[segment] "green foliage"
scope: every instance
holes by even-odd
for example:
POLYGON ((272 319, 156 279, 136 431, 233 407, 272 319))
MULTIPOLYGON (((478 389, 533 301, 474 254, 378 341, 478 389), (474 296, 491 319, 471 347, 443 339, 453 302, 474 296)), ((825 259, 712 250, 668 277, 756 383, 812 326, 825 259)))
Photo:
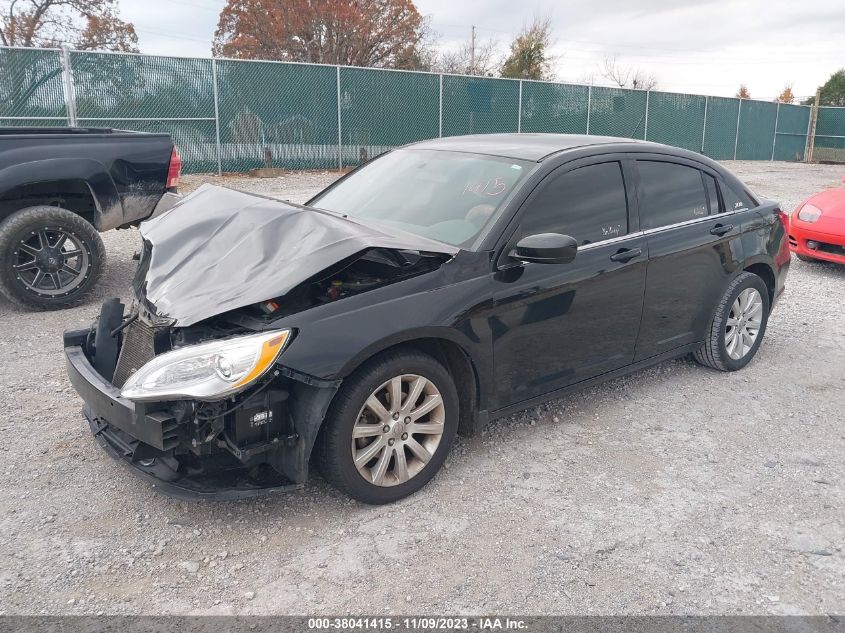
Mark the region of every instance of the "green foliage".
POLYGON ((542 20, 535 20, 530 27, 524 28, 511 45, 510 54, 504 62, 501 69, 501 76, 507 78, 541 80, 549 80, 554 78, 551 69, 551 60, 548 56, 548 49, 551 44, 551 32, 550 19, 542 20))
MULTIPOLYGON (((845 106, 845 69, 840 69, 831 75, 827 81, 821 88, 820 102, 819 105, 824 106, 845 106)), ((812 105, 816 102, 814 96, 803 102, 806 105, 812 105)))

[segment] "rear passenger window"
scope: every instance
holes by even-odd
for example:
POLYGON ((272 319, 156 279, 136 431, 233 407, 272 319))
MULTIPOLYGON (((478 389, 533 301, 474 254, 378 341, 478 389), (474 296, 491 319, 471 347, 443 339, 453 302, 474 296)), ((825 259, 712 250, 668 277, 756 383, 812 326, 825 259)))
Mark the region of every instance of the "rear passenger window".
POLYGON ((621 166, 619 162, 609 162, 582 167, 557 176, 553 175, 543 184, 543 188, 527 210, 522 222, 521 232, 522 236, 550 232, 559 233, 572 236, 580 245, 614 238, 628 233, 627 202, 621 166))
POLYGON ((709 208, 709 212, 711 215, 720 213, 718 190, 715 178, 707 174, 703 175, 707 192, 709 208))
POLYGON ((756 206, 749 196, 743 192, 734 190, 732 187, 723 184, 722 190, 725 203, 725 207, 727 211, 736 211, 748 209, 756 206))
POLYGON ((698 169, 673 163, 650 161, 637 161, 640 176, 641 192, 640 225, 645 230, 700 218, 708 215, 708 205, 701 173, 698 169))

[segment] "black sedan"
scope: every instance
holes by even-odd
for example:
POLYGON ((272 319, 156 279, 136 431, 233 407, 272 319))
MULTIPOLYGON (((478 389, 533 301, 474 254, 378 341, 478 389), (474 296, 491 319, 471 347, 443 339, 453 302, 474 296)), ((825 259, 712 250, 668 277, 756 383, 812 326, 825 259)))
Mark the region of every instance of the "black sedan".
POLYGON ((142 225, 144 248, 129 310, 117 300, 107 302, 93 327, 64 334, 69 377, 85 402, 84 413, 101 446, 167 492, 178 496, 232 498, 304 484, 312 461, 330 482, 356 499, 370 503, 389 503, 421 489, 443 465, 456 433, 475 433, 491 419, 686 353, 717 371, 736 371, 750 362, 762 342, 771 308, 782 291, 789 262, 785 216, 774 202, 759 199, 721 165, 692 152, 647 142, 588 136, 510 134, 458 137, 422 142, 392 151, 361 166, 301 206, 218 187, 204 186, 165 214, 142 225))

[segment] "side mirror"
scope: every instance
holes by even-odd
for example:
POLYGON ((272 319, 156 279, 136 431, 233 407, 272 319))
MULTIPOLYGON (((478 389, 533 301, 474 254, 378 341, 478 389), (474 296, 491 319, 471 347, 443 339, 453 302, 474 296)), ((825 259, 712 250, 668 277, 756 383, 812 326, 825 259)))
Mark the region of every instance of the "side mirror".
POLYGON ((510 254, 511 257, 523 262, 554 264, 563 264, 573 261, 577 253, 577 241, 570 236, 554 233, 543 233, 524 237, 517 244, 510 254))

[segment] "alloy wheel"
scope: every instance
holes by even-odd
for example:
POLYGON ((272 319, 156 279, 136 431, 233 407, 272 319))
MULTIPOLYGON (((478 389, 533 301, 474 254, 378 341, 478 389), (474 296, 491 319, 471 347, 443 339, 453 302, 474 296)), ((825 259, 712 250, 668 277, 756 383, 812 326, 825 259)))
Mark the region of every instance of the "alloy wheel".
POLYGON ((733 304, 726 323, 725 340, 725 345, 728 353, 732 359, 739 360, 746 356, 755 344, 762 324, 763 314, 763 300, 758 290, 754 288, 747 288, 738 295, 733 304))
POLYGON ((13 271, 18 282, 28 291, 41 296, 54 297, 65 296, 80 286, 88 276, 90 267, 90 253, 85 243, 71 231, 57 227, 44 227, 21 239, 13 253, 13 271))
POLYGON ((421 472, 439 447, 444 431, 445 409, 442 395, 433 382, 417 374, 404 374, 392 378, 382 384, 368 397, 359 413, 352 431, 351 449, 354 462, 358 471, 365 480, 378 486, 394 486, 408 481, 421 472))

